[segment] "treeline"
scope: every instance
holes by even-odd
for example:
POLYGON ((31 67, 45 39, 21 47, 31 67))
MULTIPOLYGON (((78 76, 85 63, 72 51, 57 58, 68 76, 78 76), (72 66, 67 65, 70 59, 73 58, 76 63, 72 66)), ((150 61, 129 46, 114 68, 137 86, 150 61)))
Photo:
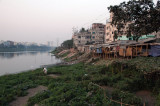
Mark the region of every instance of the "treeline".
POLYGON ((5 46, 2 44, 0 44, 0 52, 5 52, 18 51, 41 51, 53 49, 51 47, 43 45, 44 46, 32 45, 27 46, 25 45, 17 45, 5 46))
POLYGON ((61 46, 62 47, 68 49, 73 48, 73 39, 69 40, 67 40, 62 43, 61 46))

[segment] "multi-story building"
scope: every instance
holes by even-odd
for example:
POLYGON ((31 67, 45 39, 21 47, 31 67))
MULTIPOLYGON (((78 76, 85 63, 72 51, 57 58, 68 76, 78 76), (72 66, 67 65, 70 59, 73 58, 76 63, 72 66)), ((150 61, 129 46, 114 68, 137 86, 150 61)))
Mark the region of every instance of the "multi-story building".
MULTIPOLYGON (((122 33, 117 35, 117 38, 114 38, 114 34, 117 29, 118 28, 114 27, 116 26, 111 24, 113 15, 113 13, 110 13, 110 17, 109 21, 106 25, 106 29, 105 33, 106 31, 105 36, 105 43, 111 42, 119 40, 133 40, 133 36, 129 37, 125 36, 127 35, 127 31, 126 33, 128 25, 132 22, 128 22, 124 27, 125 28, 121 30, 122 33)), ((149 38, 154 38, 156 34, 158 39, 160 35, 159 31, 158 33, 152 33, 148 35, 142 35, 139 39, 141 40, 149 38)))
POLYGON ((73 38, 72 36, 74 44, 76 47, 79 46, 86 45, 86 44, 91 42, 91 33, 87 30, 88 31, 83 31, 76 33, 75 32, 73 38))
POLYGON ((99 44, 100 44, 104 43, 105 31, 105 25, 101 23, 94 23, 93 22, 92 27, 90 30, 92 37, 91 35, 91 39, 92 43, 99 44))
POLYGON ((77 47, 77 49, 81 51, 85 51, 85 45, 98 44, 102 44, 104 43, 105 31, 105 25, 104 25, 101 23, 93 23, 91 28, 87 30, 84 30, 84 29, 78 32, 78 31, 75 32, 72 37, 73 41, 75 47, 77 47))
POLYGON ((105 43, 114 41, 115 40, 117 39, 114 39, 114 32, 116 29, 116 27, 115 26, 111 24, 113 15, 113 13, 111 13, 110 16, 109 22, 106 23, 105 36, 104 41, 105 43))
POLYGON ((92 26, 92 28, 87 30, 82 31, 74 33, 74 35, 72 36, 74 44, 77 48, 77 46, 82 46, 87 44, 91 44, 95 43, 96 44, 100 44, 104 43, 105 29, 105 25, 104 25, 100 23, 93 23, 92 26))

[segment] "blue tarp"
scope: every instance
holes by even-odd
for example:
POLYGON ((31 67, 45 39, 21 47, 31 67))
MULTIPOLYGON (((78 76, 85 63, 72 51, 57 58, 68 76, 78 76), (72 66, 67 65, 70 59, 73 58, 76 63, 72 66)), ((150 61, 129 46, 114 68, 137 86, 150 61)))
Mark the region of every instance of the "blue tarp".
POLYGON ((97 53, 102 53, 102 48, 97 48, 97 53))
POLYGON ((160 45, 153 45, 152 47, 151 45, 151 50, 149 51, 149 55, 153 56, 154 57, 160 56, 160 45))
POLYGON ((97 53, 99 53, 99 49, 97 47, 97 53))

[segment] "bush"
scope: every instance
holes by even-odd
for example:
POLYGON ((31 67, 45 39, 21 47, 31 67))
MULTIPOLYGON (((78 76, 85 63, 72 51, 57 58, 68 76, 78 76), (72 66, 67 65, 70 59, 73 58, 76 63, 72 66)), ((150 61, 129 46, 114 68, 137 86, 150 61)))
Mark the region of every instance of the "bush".
POLYGON ((38 103, 39 103, 43 100, 50 97, 50 91, 43 91, 45 92, 41 92, 37 94, 33 97, 29 98, 27 105, 28 106, 33 106, 38 103))
POLYGON ((115 90, 112 92, 112 96, 113 100, 121 101, 122 98, 123 103, 133 105, 137 105, 135 106, 141 105, 141 99, 135 96, 133 96, 135 95, 127 92, 122 92, 119 90, 115 90))
POLYGON ((158 94, 157 99, 156 106, 160 106, 160 92, 159 95, 158 94))

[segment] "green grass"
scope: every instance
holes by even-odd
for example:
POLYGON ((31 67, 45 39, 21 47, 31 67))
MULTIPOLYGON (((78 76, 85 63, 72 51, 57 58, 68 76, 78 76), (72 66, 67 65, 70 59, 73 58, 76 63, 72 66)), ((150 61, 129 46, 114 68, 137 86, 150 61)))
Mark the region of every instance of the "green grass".
MULTIPOLYGON (((75 106, 79 105, 80 106, 84 105, 88 106, 89 104, 104 105, 109 104, 113 104, 115 103, 110 103, 108 99, 104 97, 104 91, 100 89, 93 85, 90 85, 90 82, 94 82, 98 84, 106 84, 102 81, 106 82, 105 80, 105 76, 107 76, 107 74, 112 74, 109 71, 104 73, 103 71, 107 71, 105 66, 95 66, 85 65, 81 63, 78 64, 70 66, 63 66, 53 67, 49 69, 49 73, 56 73, 62 75, 59 78, 52 82, 48 85, 48 88, 51 93, 50 92, 50 97, 46 98, 43 100, 40 99, 40 101, 36 100, 35 99, 37 97, 37 99, 40 97, 36 96, 31 99, 30 98, 29 105, 31 104, 33 100, 37 101, 39 101, 33 104, 38 103, 42 105, 47 105, 49 106, 54 105, 71 105, 75 106), (88 96, 87 96, 91 91, 92 93, 92 94, 88 96), (99 82, 97 81, 98 79, 99 81, 99 82)), ((138 98, 131 101, 124 97, 126 99, 127 103, 133 103, 131 104, 137 103, 141 103, 139 98, 138 100, 138 98)), ((119 79, 117 76, 115 79, 113 78, 115 81, 119 79)), ((128 97, 135 97, 134 94, 133 94, 128 97)), ((110 83, 112 83, 113 80, 112 79, 110 83)))
POLYGON ((16 96, 23 96, 27 95, 26 89, 27 91, 27 89, 36 87, 38 85, 43 85, 47 86, 48 84, 47 78, 49 81, 49 78, 45 76, 44 75, 41 70, 42 69, 36 69, 38 70, 26 72, 18 74, 10 75, 5 75, 0 77, 0 104, 1 106, 5 106, 9 104, 8 103, 15 99, 16 96))
POLYGON ((132 59, 128 60, 124 60, 120 61, 118 59, 117 63, 118 61, 124 64, 126 64, 133 69, 133 68, 137 68, 135 69, 142 72, 148 72, 159 71, 160 69, 160 57, 139 57, 132 59))
POLYGON ((43 85, 49 88, 47 89, 49 90, 39 93, 33 97, 28 100, 28 106, 32 106, 35 104, 45 105, 48 106, 59 105, 66 106, 70 105, 77 106, 83 106, 81 105, 87 106, 93 104, 98 105, 104 105, 119 106, 119 104, 112 102, 104 96, 105 92, 108 97, 112 97, 115 100, 120 101, 122 98, 124 103, 135 105, 141 105, 141 99, 135 96, 135 92, 142 90, 150 90, 157 93, 157 105, 159 102, 159 98, 158 93, 160 86, 160 80, 155 80, 157 81, 145 79, 143 72, 139 70, 136 65, 136 60, 132 59, 134 60, 129 60, 130 62, 117 61, 108 66, 109 67, 103 66, 95 66, 88 64, 88 65, 81 63, 73 65, 67 66, 63 65, 59 66, 55 66, 48 69, 48 74, 57 74, 61 77, 54 79, 43 74, 42 69, 38 69, 33 71, 26 72, 18 74, 1 76, 0 79, 0 106, 7 106, 10 102, 14 100, 16 96, 23 96, 27 95, 26 89, 33 88, 39 85, 43 85), (91 83, 91 82, 103 86, 109 86, 114 88, 114 92, 110 93, 106 90, 103 90, 91 83))

